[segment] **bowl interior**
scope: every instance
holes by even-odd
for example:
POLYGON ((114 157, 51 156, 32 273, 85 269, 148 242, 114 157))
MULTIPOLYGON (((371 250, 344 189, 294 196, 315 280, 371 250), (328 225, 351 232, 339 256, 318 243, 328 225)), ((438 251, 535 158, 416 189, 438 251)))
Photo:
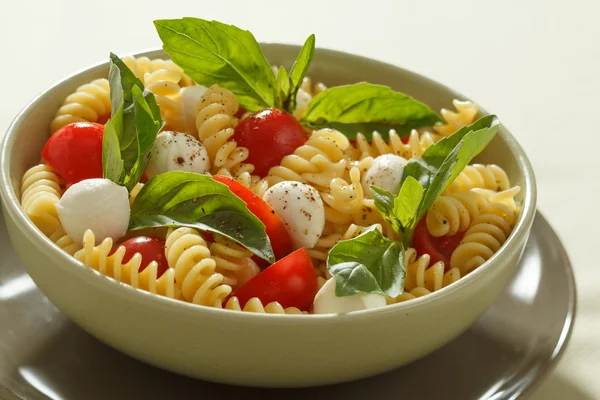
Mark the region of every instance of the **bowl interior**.
MULTIPOLYGON (((21 178, 26 170, 40 160, 40 153, 49 135, 49 123, 66 97, 78 87, 95 79, 108 76, 108 63, 103 63, 72 75, 54 86, 28 105, 15 120, 11 126, 1 148, 1 171, 3 184, 0 188, 7 208, 25 224, 35 229, 20 209, 18 198, 21 178)), ((401 91, 425 103, 438 113, 441 108, 453 109, 452 99, 469 100, 466 97, 438 83, 415 73, 387 64, 348 54, 325 49, 317 49, 308 75, 315 81, 321 81, 330 86, 366 81, 390 86, 395 90, 401 91)), ((531 222, 535 211, 535 183, 531 166, 519 145, 505 127, 501 126, 499 134, 481 154, 474 161, 487 164, 496 163, 505 169, 513 185, 520 185, 523 191, 516 197, 522 201, 523 211, 513 232, 511 238, 518 234, 526 235, 531 222)), ((275 44, 263 44, 263 49, 270 63, 291 67, 300 48, 299 46, 275 44)), ((166 58, 165 53, 160 49, 139 54, 154 58, 166 58)), ((478 275, 486 266, 475 271, 478 275)), ((459 286, 465 279, 461 279, 455 286, 459 286)), ((424 297, 437 296, 438 292, 424 297)), ((510 238, 505 245, 512 245, 510 238)), ((488 113, 481 108, 482 115, 488 113)), ((402 307, 402 303, 392 307, 402 307)))

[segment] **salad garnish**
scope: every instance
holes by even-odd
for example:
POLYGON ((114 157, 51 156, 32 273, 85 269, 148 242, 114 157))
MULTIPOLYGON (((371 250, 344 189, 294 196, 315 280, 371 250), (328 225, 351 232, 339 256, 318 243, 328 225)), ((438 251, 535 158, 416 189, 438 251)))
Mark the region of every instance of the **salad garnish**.
POLYGON ((384 237, 371 229, 352 239, 340 242, 331 249, 327 261, 328 270, 336 279, 336 296, 347 296, 358 292, 375 293, 383 293, 393 298, 402 293, 403 279, 399 280, 396 287, 382 288, 390 277, 405 276, 404 248, 410 246, 415 227, 436 199, 459 174, 470 161, 483 150, 494 137, 499 128, 499 122, 495 115, 489 115, 481 118, 471 125, 466 127, 430 146, 420 158, 410 160, 403 171, 400 191, 396 196, 381 188, 371 186, 376 207, 381 216, 387 221, 400 236, 402 242, 392 241, 403 250, 397 253, 398 257, 392 257, 395 253, 386 254, 385 262, 381 261, 373 268, 373 255, 384 237), (351 253, 352 263, 345 262, 347 253, 351 253))
POLYGON ((153 93, 145 89, 142 83, 124 63, 115 54, 111 53, 109 76, 112 116, 105 126, 102 147, 103 174, 105 178, 126 187, 130 192, 140 179, 145 170, 149 160, 151 150, 157 135, 164 125, 159 108, 153 93))
MULTIPOLYGON (((232 91, 237 97, 240 104, 248 111, 256 111, 272 107, 284 108, 293 113, 296 93, 310 65, 314 53, 315 39, 313 34, 308 38, 289 73, 283 67, 279 67, 277 76, 275 76, 258 43, 250 32, 219 22, 187 17, 182 19, 158 20, 153 22, 163 43, 163 48, 184 71, 199 84, 209 86, 216 83, 232 91)), ((396 129, 400 136, 407 136, 412 129, 429 126, 442 120, 428 106, 404 94, 392 91, 389 87, 362 82, 352 85, 347 85, 326 89, 312 100, 300 122, 311 128, 331 127, 338 130, 354 140, 357 132, 362 132, 369 138, 373 130, 380 130, 385 139, 390 129, 396 129)))

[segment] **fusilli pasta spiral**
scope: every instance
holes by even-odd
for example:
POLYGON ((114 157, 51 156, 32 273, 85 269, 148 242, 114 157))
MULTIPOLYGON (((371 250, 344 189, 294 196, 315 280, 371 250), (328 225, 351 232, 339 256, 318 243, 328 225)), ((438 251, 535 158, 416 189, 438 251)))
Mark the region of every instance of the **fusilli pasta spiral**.
POLYGON ((206 306, 221 307, 223 299, 231 293, 232 289, 229 285, 223 283, 224 278, 222 274, 215 272, 216 264, 205 241, 196 230, 189 228, 179 228, 174 230, 167 235, 165 252, 169 266, 174 269, 176 287, 181 290, 182 298, 189 302, 206 306))
POLYGON ((24 211, 34 224, 47 236, 62 228, 57 214, 56 205, 60 198, 62 193, 59 178, 52 167, 46 164, 39 164, 26 171, 22 179, 21 188, 21 204, 24 211))
POLYGON ((453 104, 457 111, 455 112, 450 110, 444 109, 441 110, 441 114, 446 123, 435 125, 433 128, 437 133, 443 136, 448 136, 465 126, 473 123, 479 111, 478 105, 469 101, 461 101, 457 99, 453 100, 453 104))
POLYGON ((439 196, 428 211, 426 217, 426 222, 429 233, 433 236, 437 237, 447 235, 454 235, 460 232, 466 231, 470 226, 472 221, 479 215, 480 209, 484 207, 487 203, 485 198, 473 191, 468 191, 452 194, 439 196))
POLYGON ((260 269, 251 258, 253 253, 234 242, 220 235, 214 235, 215 241, 210 246, 210 252, 212 257, 216 263, 216 271, 224 276, 224 283, 233 287, 241 285, 259 273, 260 269))
POLYGON ((503 191, 509 189, 510 185, 509 179, 505 171, 500 167, 493 164, 488 165, 476 164, 471 165, 467 165, 464 169, 448 187, 445 193, 447 194, 466 191, 470 189, 479 188, 488 189, 496 191, 503 191))
POLYGON ((362 133, 357 134, 356 145, 354 152, 354 157, 364 158, 365 157, 375 157, 385 154, 394 154, 406 159, 417 158, 421 156, 429 146, 435 142, 435 137, 431 134, 427 132, 421 134, 416 130, 412 130, 408 138, 408 142, 404 143, 401 138, 395 130, 389 130, 389 138, 387 142, 384 140, 382 135, 378 131, 373 132, 371 141, 370 143, 362 133))
POLYGON ((327 190, 331 181, 344 175, 347 163, 343 153, 350 145, 349 140, 341 133, 333 129, 326 128, 313 132, 305 143, 290 154, 284 157, 279 165, 270 169, 267 179, 270 186, 282 181, 296 181, 308 183, 318 190, 323 191, 327 190))
POLYGON ((406 280, 405 278, 404 292, 395 299, 387 298, 388 304, 396 303, 416 298, 434 292, 455 282, 461 278, 461 271, 455 267, 445 272, 445 266, 443 262, 437 262, 431 266, 430 261, 430 255, 424 254, 417 258, 417 254, 415 248, 408 248, 405 252, 406 280))
POLYGON ((474 219, 470 227, 465 233, 460 245, 456 248, 452 254, 450 262, 451 267, 460 269, 461 273, 464 275, 478 267, 490 258, 496 252, 500 249, 512 231, 516 216, 515 212, 509 207, 503 204, 497 203, 489 203, 483 209, 478 217, 474 219))
POLYGON ((132 72, 147 86, 145 79, 146 74, 152 73, 159 70, 167 70, 175 72, 180 76, 180 80, 179 84, 183 87, 193 85, 193 81, 185 74, 182 68, 175 64, 172 60, 156 59, 150 59, 147 57, 139 57, 127 56, 122 58, 123 61, 132 72))
POLYGON ((141 255, 137 253, 127 262, 123 262, 126 250, 124 246, 119 246, 113 254, 110 253, 113 247, 113 240, 109 238, 104 239, 101 244, 95 247, 95 237, 92 231, 88 230, 84 233, 83 244, 83 248, 74 254, 75 258, 95 270, 118 281, 149 292, 172 298, 179 298, 179 292, 175 285, 175 272, 171 267, 158 278, 158 264, 154 261, 150 262, 142 272, 138 272, 142 261, 141 255))
POLYGON ((236 97, 232 92, 217 85, 214 85, 205 92, 196 108, 196 124, 199 139, 205 146, 211 160, 213 174, 232 176, 243 184, 249 187, 261 179, 250 174, 254 171, 254 166, 244 162, 248 157, 249 152, 246 148, 238 147, 236 142, 232 138, 237 120, 234 116, 239 107, 236 97))
POLYGON ((77 88, 75 92, 68 96, 57 112, 51 124, 50 129, 52 133, 66 125, 76 122, 96 122, 102 117, 109 115, 111 112, 111 104, 109 83, 107 79, 101 78, 81 86, 77 88))
POLYGON ((224 308, 230 310, 256 313, 279 314, 306 314, 297 308, 293 307, 283 308, 280 303, 274 302, 268 303, 265 307, 258 298, 254 297, 247 301, 243 308, 241 306, 237 297, 233 296, 227 302, 224 308))

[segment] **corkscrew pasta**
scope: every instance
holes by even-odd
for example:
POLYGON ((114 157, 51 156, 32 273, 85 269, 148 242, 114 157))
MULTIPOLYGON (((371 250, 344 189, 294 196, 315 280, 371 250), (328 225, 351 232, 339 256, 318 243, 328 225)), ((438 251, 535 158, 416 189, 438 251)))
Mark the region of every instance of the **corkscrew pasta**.
POLYGON ((230 310, 256 313, 279 314, 303 314, 302 311, 295 307, 284 308, 277 302, 270 302, 265 307, 258 298, 254 297, 247 301, 243 308, 241 306, 238 298, 233 295, 227 302, 224 308, 230 310))
POLYGON ((215 272, 216 264, 205 241, 196 230, 189 228, 178 228, 167 235, 165 252, 169 266, 174 269, 177 286, 185 300, 197 304, 216 307, 220 307, 222 300, 230 294, 232 290, 230 286, 223 283, 224 278, 222 274, 215 272))
MULTIPOLYGON (((172 60, 128 56, 121 60, 154 96, 165 124, 162 130, 187 135, 179 146, 163 151, 170 167, 202 174, 230 177, 256 195, 250 199, 236 193, 250 209, 262 200, 281 225, 279 232, 289 236, 287 254, 294 254, 297 248, 305 248, 318 294, 332 283, 327 261, 333 247, 341 242, 355 238, 374 226, 388 239, 401 241, 402 237, 386 217, 385 221, 375 205, 376 189, 371 189, 371 177, 383 158, 399 161, 392 170, 399 186, 404 164, 422 156, 429 147, 478 119, 479 105, 469 101, 453 100, 454 110, 444 109, 440 111, 443 122, 404 133, 400 130, 349 133, 341 127, 312 129, 326 124, 299 124, 313 98, 328 89, 326 85, 305 76, 294 98, 289 96, 285 114, 298 126, 301 144, 296 144, 266 167, 251 155, 252 145, 236 134, 251 113, 242 108, 235 93, 217 84, 207 87, 197 84, 172 60), (304 204, 295 186, 288 186, 278 200, 268 201, 269 195, 290 181, 311 192, 304 204), (308 237, 311 225, 318 226, 313 242, 299 242, 293 232, 308 237), (193 160, 207 159, 202 171, 193 160), (187 152, 186 146, 193 140, 197 150, 187 152), (284 214, 288 207, 296 207, 293 213, 284 214)), ((79 184, 49 160, 43 160, 23 174, 20 201, 23 209, 34 225, 63 251, 82 263, 117 282, 154 294, 198 305, 233 311, 272 314, 306 314, 314 311, 312 306, 284 307, 285 301, 261 301, 261 297, 241 296, 239 289, 248 286, 270 266, 250 250, 229 238, 193 224, 181 225, 176 221, 159 226, 127 227, 124 234, 105 237, 98 229, 88 229, 77 234, 59 217, 60 205, 67 198, 70 187, 79 184), (142 239, 155 242, 153 257, 138 249, 142 239)), ((434 201, 420 221, 431 245, 447 240, 455 245, 444 257, 407 240, 403 261, 406 275, 403 293, 394 298, 385 297, 387 305, 407 301, 444 289, 488 261, 508 239, 519 216, 521 188, 509 180, 510 170, 505 171, 500 165, 475 163, 466 166, 434 201)), ((79 122, 105 122, 111 113, 110 85, 106 75, 79 87, 63 101, 50 125, 50 133, 59 132, 79 122)), ((162 174, 148 168, 144 177, 126 192, 130 209, 150 190, 141 191, 147 179, 162 174)), ((272 222, 263 215, 256 214, 268 232, 272 222)), ((391 184, 386 190, 397 193, 400 188, 391 184)), ((278 239, 268 236, 275 251, 278 239)), ((157 157, 156 145, 147 157, 157 157)), ((240 96, 241 104, 251 109, 240 96)), ((272 69, 277 77, 278 66, 272 69)))
POLYGON ((104 78, 100 78, 79 87, 70 95, 66 99, 55 115, 50 127, 52 133, 67 125, 76 122, 95 122, 109 115, 111 111, 110 89, 108 80, 104 78))
POLYGON ((120 246, 111 255, 111 250, 113 250, 113 242, 111 238, 107 238, 100 243, 97 247, 95 244, 96 240, 92 231, 88 230, 84 235, 83 242, 83 248, 75 253, 74 257, 84 264, 101 273, 114 279, 118 282, 125 283, 139 289, 171 298, 179 298, 180 289, 175 284, 175 270, 169 269, 158 278, 158 264, 153 260, 141 273, 139 270, 142 259, 141 255, 137 253, 128 261, 124 263, 125 252, 125 248, 120 246))
POLYGON ((480 210, 488 202, 480 195, 474 191, 466 191, 452 194, 439 196, 427 214, 426 221, 430 234, 436 237, 447 235, 454 235, 460 232, 466 231, 471 225, 471 221, 478 217, 480 210))
POLYGON ((451 267, 460 269, 464 275, 478 267, 490 258, 497 252, 507 239, 512 230, 516 217, 515 212, 508 206, 498 203, 489 203, 483 209, 481 215, 474 219, 470 228, 466 231, 463 239, 461 243, 454 251, 451 258, 451 267))

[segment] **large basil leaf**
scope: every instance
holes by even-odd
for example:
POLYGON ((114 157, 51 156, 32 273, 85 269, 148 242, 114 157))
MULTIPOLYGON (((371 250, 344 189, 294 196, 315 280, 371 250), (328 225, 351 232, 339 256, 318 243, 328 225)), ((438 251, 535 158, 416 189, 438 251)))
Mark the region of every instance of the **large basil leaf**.
POLYGON ((328 269, 336 281, 336 296, 347 296, 357 293, 377 293, 395 298, 402 293, 405 278, 404 251, 402 244, 386 238, 374 225, 360 235, 352 239, 341 241, 330 250, 327 261, 328 269))
POLYGON ((404 94, 393 91, 389 87, 362 82, 357 84, 332 87, 315 96, 308 106, 302 118, 302 123, 315 128, 331 127, 340 131, 351 139, 355 138, 357 133, 361 132, 370 140, 374 130, 379 131, 385 139, 390 129, 395 129, 400 136, 408 135, 412 129, 433 125, 441 119, 427 106, 404 94))
POLYGON ((227 186, 206 175, 180 171, 171 171, 154 177, 145 184, 137 196, 132 206, 129 229, 136 230, 152 227, 164 227, 187 226, 213 233, 218 233, 238 243, 268 262, 274 263, 274 257, 271 245, 266 233, 264 224, 253 214, 249 211, 246 205, 240 198, 233 194, 227 186))
POLYGON ((174 62, 183 68, 184 72, 199 84, 207 86, 217 84, 232 91, 241 105, 251 112, 274 106, 275 78, 271 68, 254 36, 248 31, 216 21, 209 21, 197 18, 186 17, 181 19, 155 20, 154 24, 163 43, 163 49, 170 55, 174 62))

